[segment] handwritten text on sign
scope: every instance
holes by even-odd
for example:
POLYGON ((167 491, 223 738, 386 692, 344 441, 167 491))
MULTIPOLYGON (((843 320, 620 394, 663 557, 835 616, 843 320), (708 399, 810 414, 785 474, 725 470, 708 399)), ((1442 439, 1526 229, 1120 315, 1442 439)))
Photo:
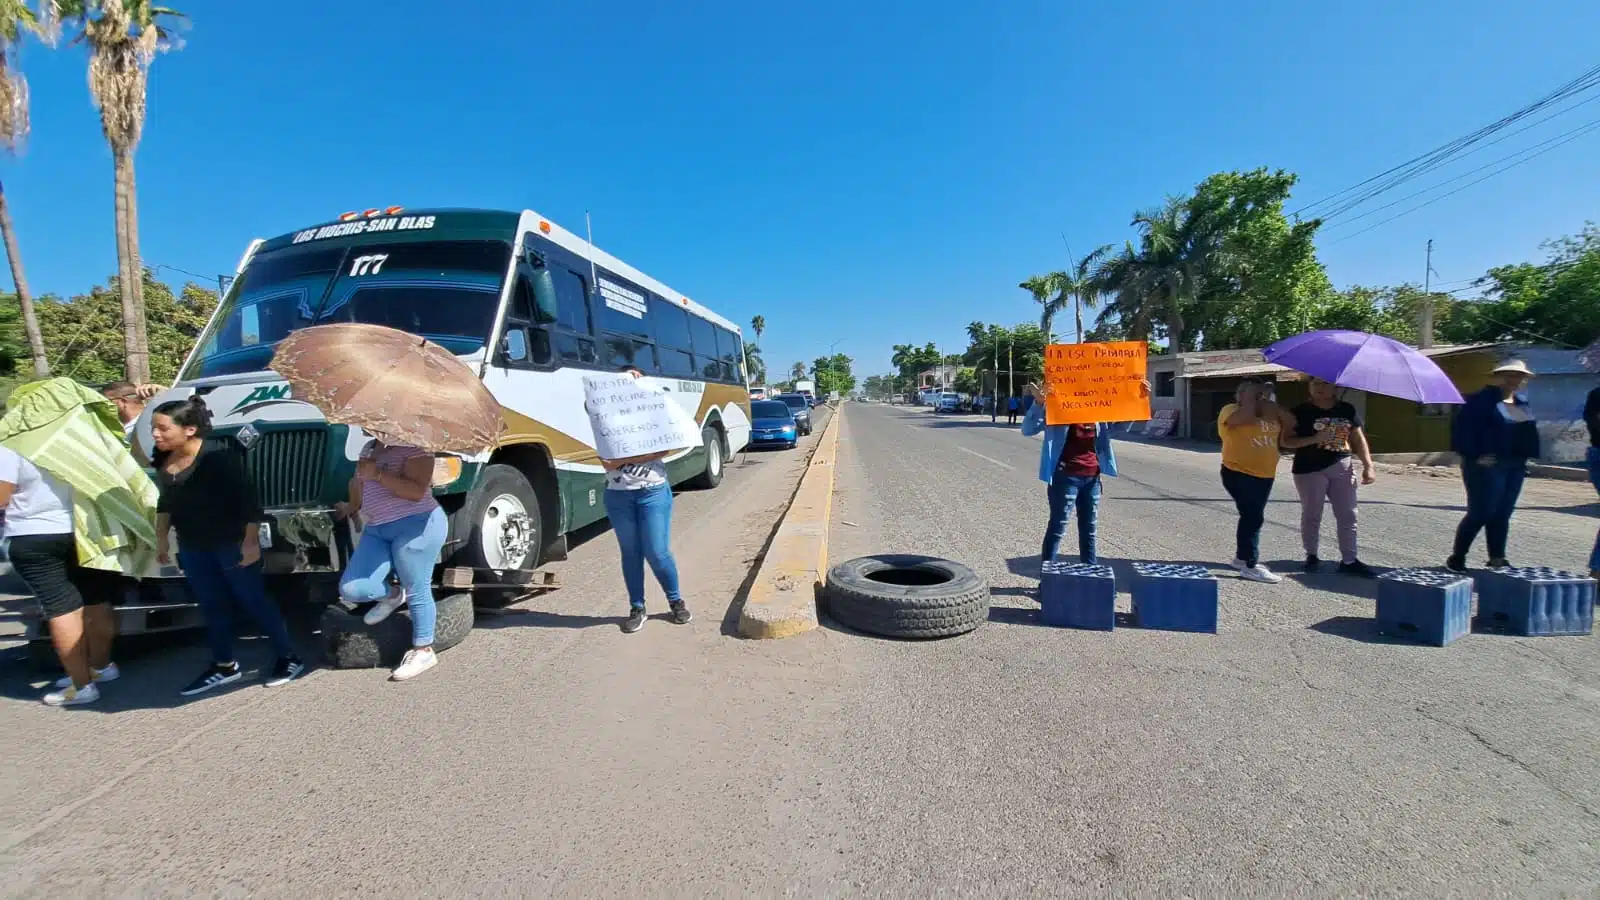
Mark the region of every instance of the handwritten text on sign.
POLYGON ((1045 354, 1045 377, 1049 390, 1046 408, 1046 423, 1050 425, 1082 424, 1100 422, 1142 421, 1150 418, 1150 404, 1140 385, 1146 379, 1147 344, 1135 341, 1047 346, 1045 354))
POLYGON ((614 460, 672 451, 695 445, 699 440, 698 430, 691 419, 669 394, 627 374, 584 377, 585 403, 595 437, 597 454, 603 459, 614 460))

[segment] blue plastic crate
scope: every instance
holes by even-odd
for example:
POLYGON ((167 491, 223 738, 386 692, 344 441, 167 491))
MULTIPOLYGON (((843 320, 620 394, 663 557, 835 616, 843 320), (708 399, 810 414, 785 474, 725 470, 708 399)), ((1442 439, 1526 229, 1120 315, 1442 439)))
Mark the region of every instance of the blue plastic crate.
POLYGON ((1132 611, 1135 622, 1141 627, 1159 629, 1216 633, 1218 621, 1218 580, 1203 566, 1156 563, 1134 563, 1132 584, 1132 611))
POLYGON ((1473 580, 1467 576, 1443 570, 1412 568, 1385 573, 1379 578, 1375 614, 1377 626, 1381 632, 1398 635, 1436 646, 1444 646, 1469 632, 1473 589, 1473 580))
POLYGON ((1116 592, 1114 572, 1109 566, 1072 563, 1051 562, 1043 565, 1039 597, 1043 622, 1050 626, 1105 630, 1114 630, 1116 592))
POLYGON ((1586 575, 1544 567, 1515 567, 1484 572, 1478 576, 1479 608, 1480 623, 1488 627, 1526 636, 1580 635, 1592 633, 1597 583, 1586 575))

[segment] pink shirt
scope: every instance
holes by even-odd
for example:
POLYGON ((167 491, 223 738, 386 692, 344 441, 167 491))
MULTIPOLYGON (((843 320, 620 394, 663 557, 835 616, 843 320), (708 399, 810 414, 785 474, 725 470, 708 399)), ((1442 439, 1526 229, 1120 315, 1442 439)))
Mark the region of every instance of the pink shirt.
MULTIPOLYGON (((367 525, 381 525, 419 514, 431 513, 439 505, 430 492, 417 501, 400 498, 375 481, 362 479, 361 515, 367 525)), ((432 458, 432 454, 412 446, 384 446, 375 441, 362 450, 361 459, 374 459, 380 471, 400 475, 408 461, 420 457, 432 458)))

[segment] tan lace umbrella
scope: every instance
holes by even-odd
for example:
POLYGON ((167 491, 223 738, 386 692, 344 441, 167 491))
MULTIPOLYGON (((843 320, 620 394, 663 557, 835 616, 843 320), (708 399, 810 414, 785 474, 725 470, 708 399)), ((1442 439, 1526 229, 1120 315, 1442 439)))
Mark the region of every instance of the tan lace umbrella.
POLYGON ((281 341, 269 366, 290 381, 294 398, 315 405, 331 422, 359 426, 388 444, 414 446, 433 452, 478 453, 497 444, 504 423, 499 405, 480 379, 448 350, 416 335, 386 327, 364 324, 331 324, 298 330, 281 341))

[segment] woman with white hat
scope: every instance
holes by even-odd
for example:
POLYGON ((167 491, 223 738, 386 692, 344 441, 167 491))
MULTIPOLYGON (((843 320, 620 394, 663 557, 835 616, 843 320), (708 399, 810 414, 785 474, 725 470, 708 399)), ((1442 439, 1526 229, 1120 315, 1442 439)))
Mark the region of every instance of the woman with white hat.
POLYGON ((1540 438, 1524 389, 1534 374, 1522 360, 1512 360, 1494 369, 1488 385, 1468 398, 1451 424, 1451 449, 1459 455, 1467 498, 1467 511, 1457 530, 1453 550, 1445 566, 1454 571, 1466 571, 1466 557, 1480 530, 1486 532, 1490 568, 1508 567, 1506 552, 1510 520, 1525 479, 1528 461, 1540 454, 1540 438))

